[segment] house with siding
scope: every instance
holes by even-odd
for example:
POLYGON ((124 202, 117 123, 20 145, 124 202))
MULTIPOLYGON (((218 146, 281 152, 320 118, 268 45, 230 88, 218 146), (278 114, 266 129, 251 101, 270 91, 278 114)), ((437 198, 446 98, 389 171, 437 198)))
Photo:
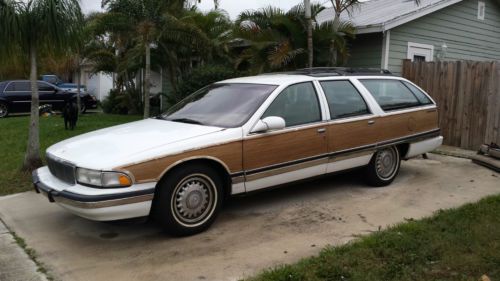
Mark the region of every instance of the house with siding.
MULTIPOLYGON (((463 60, 486 61, 500 60, 500 1, 494 0, 421 0, 418 6, 411 0, 372 0, 359 4, 341 15, 342 20, 347 20, 353 23, 357 28, 357 38, 351 43, 350 58, 346 66, 357 67, 367 67, 387 69, 397 74, 401 73, 403 60, 407 59, 425 61, 450 60, 463 60)), ((333 19, 333 9, 325 10, 318 15, 316 19, 319 23, 333 19)))

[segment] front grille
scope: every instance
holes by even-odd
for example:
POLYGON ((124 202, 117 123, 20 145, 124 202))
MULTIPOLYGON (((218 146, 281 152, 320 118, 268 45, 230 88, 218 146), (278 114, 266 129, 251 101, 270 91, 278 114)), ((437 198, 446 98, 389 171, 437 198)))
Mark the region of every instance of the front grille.
POLYGON ((70 184, 74 184, 75 182, 75 169, 74 165, 71 164, 62 160, 56 158, 48 154, 47 153, 46 161, 47 159, 48 166, 50 171, 52 175, 64 182, 70 184))

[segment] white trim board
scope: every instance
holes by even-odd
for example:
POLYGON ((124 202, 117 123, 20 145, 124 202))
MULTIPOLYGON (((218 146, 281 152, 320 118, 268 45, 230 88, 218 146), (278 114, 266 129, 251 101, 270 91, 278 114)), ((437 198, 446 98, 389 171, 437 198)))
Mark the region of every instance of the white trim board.
POLYGON ((388 31, 383 32, 383 38, 382 53, 381 68, 384 69, 388 69, 389 65, 390 45, 390 30, 386 30, 388 31))
POLYGON ((413 60, 415 55, 417 55, 425 57, 427 59, 424 61, 428 61, 430 62, 434 60, 434 45, 417 43, 412 42, 408 42, 407 57, 408 60, 409 58, 412 62, 413 60))
POLYGON ((485 20, 486 10, 486 3, 483 1, 478 1, 478 5, 477 18, 479 20, 485 20))

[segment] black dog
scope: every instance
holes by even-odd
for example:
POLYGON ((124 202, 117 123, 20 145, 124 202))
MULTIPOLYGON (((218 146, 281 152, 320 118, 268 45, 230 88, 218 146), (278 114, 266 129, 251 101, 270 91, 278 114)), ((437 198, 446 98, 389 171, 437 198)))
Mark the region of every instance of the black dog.
POLYGON ((68 129, 68 125, 71 130, 75 129, 78 118, 78 114, 79 112, 78 107, 76 101, 67 101, 64 106, 63 111, 63 115, 65 127, 66 131, 68 129))

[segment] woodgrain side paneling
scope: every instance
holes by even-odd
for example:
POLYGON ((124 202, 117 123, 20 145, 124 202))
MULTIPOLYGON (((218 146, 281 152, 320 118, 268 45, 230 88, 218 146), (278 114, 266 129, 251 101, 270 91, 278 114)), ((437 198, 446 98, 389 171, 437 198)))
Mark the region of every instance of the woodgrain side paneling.
POLYGON ((136 182, 145 182, 158 181, 167 169, 177 162, 187 159, 206 158, 214 158, 219 160, 228 168, 230 173, 242 172, 242 142, 238 141, 229 143, 190 151, 182 153, 163 157, 136 164, 117 168, 120 170, 126 170, 130 172, 134 175, 136 182))
POLYGON ((428 110, 423 110, 387 116, 377 118, 374 126, 375 128, 375 136, 376 142, 381 142, 425 132, 437 129, 439 128, 438 123, 438 113, 436 109, 426 109, 428 110))
POLYGON ((362 120, 343 123, 332 124, 328 126, 328 151, 333 152, 350 149, 351 148, 374 144, 375 140, 375 132, 372 125, 368 125, 368 120, 376 120, 374 119, 369 119, 367 120, 362 120))
POLYGON ((317 129, 326 128, 326 124, 295 131, 290 131, 282 133, 274 133, 255 136, 244 140, 243 145, 243 155, 244 153, 243 166, 246 171, 296 160, 321 155, 327 153, 327 141, 326 136, 327 132, 319 133, 317 129))
POLYGON ((328 128, 329 141, 328 142, 328 148, 329 152, 335 152, 368 145, 372 145, 378 143, 433 130, 438 128, 437 109, 431 110, 423 110, 380 117, 370 119, 343 123, 331 124, 328 128), (368 125, 369 120, 376 121, 373 125, 368 125))

